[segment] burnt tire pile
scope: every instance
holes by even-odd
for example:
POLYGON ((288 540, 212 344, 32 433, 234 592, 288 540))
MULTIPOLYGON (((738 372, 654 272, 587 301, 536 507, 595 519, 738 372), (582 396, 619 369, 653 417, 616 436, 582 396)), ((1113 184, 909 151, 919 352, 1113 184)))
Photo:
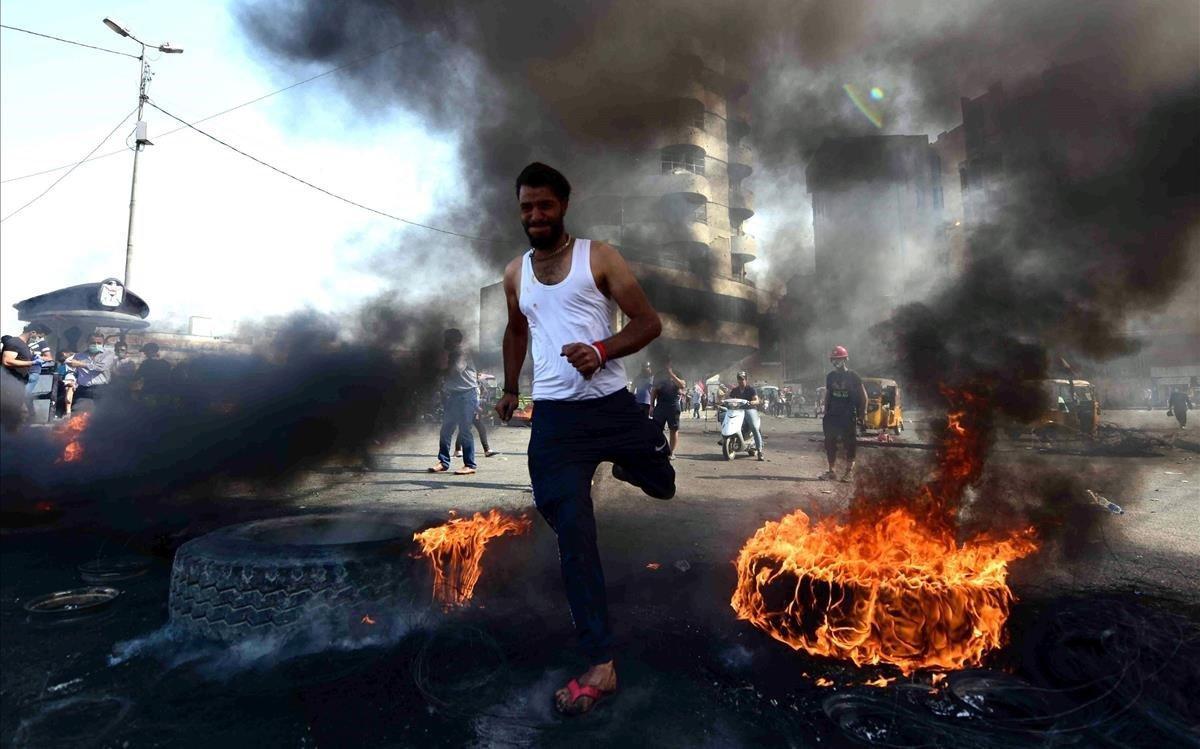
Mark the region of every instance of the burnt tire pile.
POLYGON ((177 551, 172 572, 169 603, 170 625, 186 635, 227 642, 256 637, 286 637, 304 634, 337 637, 353 634, 362 617, 389 616, 414 597, 410 582, 413 561, 409 556, 412 546, 412 530, 383 518, 351 514, 335 514, 272 519, 228 527, 186 543, 177 551))

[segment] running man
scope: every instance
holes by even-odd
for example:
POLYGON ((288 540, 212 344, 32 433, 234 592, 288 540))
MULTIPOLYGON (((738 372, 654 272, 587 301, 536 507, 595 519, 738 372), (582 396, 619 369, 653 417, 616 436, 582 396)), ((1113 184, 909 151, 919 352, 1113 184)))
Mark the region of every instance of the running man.
POLYGON ((532 248, 507 266, 503 277, 509 317, 503 341, 505 391, 495 410, 507 422, 519 403, 517 385, 529 340, 532 335, 534 414, 527 457, 536 507, 557 535, 563 581, 580 644, 590 668, 555 693, 555 707, 568 716, 585 713, 618 688, 604 578, 599 556, 590 484, 600 462, 613 461, 612 474, 658 499, 670 499, 675 494, 675 476, 666 439, 629 392, 621 359, 642 349, 661 333, 661 321, 621 255, 611 245, 567 235, 563 224, 571 189, 564 175, 544 164, 532 163, 515 180, 520 216, 532 248), (614 335, 610 323, 618 306, 629 322, 614 335))
POLYGON ((842 346, 835 346, 830 355, 833 370, 827 374, 825 393, 823 424, 828 470, 820 479, 831 480, 836 478, 835 468, 838 442, 842 442, 846 465, 840 481, 847 482, 851 480, 856 454, 856 434, 858 421, 864 417, 867 400, 865 388, 858 374, 848 368, 848 351, 842 346))

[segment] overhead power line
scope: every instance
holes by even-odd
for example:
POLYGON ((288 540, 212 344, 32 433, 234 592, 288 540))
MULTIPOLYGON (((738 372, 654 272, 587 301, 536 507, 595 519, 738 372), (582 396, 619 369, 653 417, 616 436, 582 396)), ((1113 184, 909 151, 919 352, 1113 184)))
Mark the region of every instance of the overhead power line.
POLYGON ((193 125, 162 108, 152 101, 146 103, 168 117, 175 120, 184 126, 233 151, 281 175, 342 202, 383 217, 409 225, 439 233, 483 243, 499 243, 504 240, 473 236, 410 220, 371 207, 337 194, 264 161, 193 125))
MULTIPOLYGON (((384 54, 402 46, 405 42, 400 42, 312 76, 216 113, 209 115, 197 120, 195 124, 199 124, 230 113, 324 77, 337 73, 377 56, 384 54)), ((55 172, 72 166, 70 163, 20 176, 0 180, 0 184, 18 181, 55 172)), ((89 162, 125 153, 127 149, 123 149, 101 154, 87 160, 89 162)), ((158 139, 188 129, 185 125, 155 136, 158 139)))
POLYGON ((127 57, 134 59, 139 59, 139 56, 111 49, 92 45, 25 29, 4 24, 0 24, 0 28, 7 29, 61 42, 77 46, 127 57))
POLYGON ((85 156, 80 160, 42 192, 32 199, 2 218, 0 218, 0 223, 4 222, 40 199, 71 174, 77 167, 83 163, 97 150, 106 142, 137 112, 137 108, 134 108, 85 156))

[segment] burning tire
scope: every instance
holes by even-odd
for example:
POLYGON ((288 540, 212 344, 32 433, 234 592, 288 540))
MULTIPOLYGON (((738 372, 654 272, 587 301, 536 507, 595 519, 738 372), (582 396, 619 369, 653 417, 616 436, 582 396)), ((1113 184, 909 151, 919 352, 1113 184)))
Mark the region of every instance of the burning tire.
POLYGON ((171 625, 185 634, 227 642, 253 637, 285 637, 305 633, 338 638, 362 632, 362 624, 397 618, 401 603, 412 598, 412 530, 384 518, 353 514, 333 514, 262 520, 224 528, 184 544, 175 555, 171 579, 169 609, 171 625))

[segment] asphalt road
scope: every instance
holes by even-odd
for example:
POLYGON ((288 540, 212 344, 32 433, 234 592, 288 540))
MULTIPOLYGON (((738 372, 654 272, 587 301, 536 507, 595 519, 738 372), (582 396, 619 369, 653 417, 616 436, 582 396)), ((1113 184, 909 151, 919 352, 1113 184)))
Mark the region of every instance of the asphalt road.
MULTIPOLYGON (((436 434, 431 424, 377 449, 368 466, 324 466, 311 471, 298 486, 236 492, 180 519, 154 544, 85 527, 54 525, 1 531, 0 561, 0 744, 16 746, 392 746, 850 746, 829 708, 830 694, 854 697, 868 678, 896 675, 884 668, 859 668, 795 653, 734 618, 728 604, 734 580, 732 560, 755 528, 797 508, 819 515, 844 510, 856 486, 816 479, 825 467, 817 420, 765 418, 767 461, 725 461, 716 443, 715 422, 684 418, 677 458, 678 495, 670 501, 651 500, 599 469, 593 484, 600 541, 621 650, 623 689, 618 700, 581 721, 564 721, 549 711, 549 692, 582 667, 571 647, 571 627, 558 580, 554 538, 533 510, 526 466, 527 428, 496 427, 490 434, 497 457, 479 459, 479 473, 466 477, 426 473, 435 460, 436 434), (474 608, 384 647, 284 661, 271 657, 231 666, 229 655, 195 651, 164 636, 171 550, 187 538, 239 519, 325 510, 400 511, 424 522, 491 507, 532 514, 533 533, 490 547, 474 608), (108 613, 72 622, 49 624, 29 618, 20 605, 33 595, 80 585, 76 565, 113 552, 142 554, 151 564, 147 575, 118 584, 125 592, 108 613), (814 685, 818 675, 835 683, 830 690, 814 685)), ((1105 419, 1161 439, 1152 456, 1091 455, 1075 446, 1052 448, 1031 441, 1000 442, 990 462, 1000 486, 1049 468, 1068 474, 1123 507, 1123 515, 1085 505, 1082 523, 1013 568, 1012 645, 996 652, 988 665, 1026 675, 1021 659, 1037 647, 1044 616, 1060 599, 1081 597, 1095 609, 1112 594, 1169 598, 1196 615, 1200 595, 1200 455, 1173 442, 1181 434, 1161 412, 1106 413, 1105 419)), ((901 445, 860 449, 861 476, 890 455, 903 455, 917 472, 931 453, 901 445)), ((1145 728, 1135 723, 1114 727, 1108 737, 1137 736, 1145 728)), ((980 734, 936 740, 933 745, 972 746, 980 734)), ((987 496, 972 499, 972 512, 987 512, 987 496)))
MULTIPOLYGON (((821 515, 846 508, 855 486, 816 479, 826 469, 819 419, 763 417, 767 459, 761 463, 745 456, 726 462, 717 444, 716 421, 683 417, 676 464, 678 495, 669 502, 658 502, 611 478, 605 464, 597 472, 593 491, 601 536, 608 517, 636 518, 648 528, 671 525, 672 534, 647 533, 648 544, 667 543, 673 551, 715 562, 732 560, 747 537, 765 521, 797 509, 821 515)), ((1043 467, 1061 466, 1076 475, 1095 474, 1100 483, 1090 488, 1123 508, 1124 515, 1103 514, 1074 562, 1055 561, 1051 569, 1039 564, 1038 574, 1074 587, 1140 583, 1200 597, 1200 576, 1188 573, 1200 564, 1200 453, 1178 447, 1152 448, 1156 456, 1079 455, 1074 444, 1059 450, 1027 439, 1016 442, 1001 440, 992 456, 993 470, 1028 471, 1026 460, 1043 467)), ((354 466, 322 468, 305 485, 304 506, 356 509, 401 505, 431 513, 475 511, 495 507, 526 511, 533 507, 526 464, 529 428, 499 426, 488 430, 496 457, 477 459, 479 473, 465 477, 426 473, 436 461, 436 433, 431 427, 379 450, 369 472, 354 466)), ((1177 438, 1200 442, 1200 422, 1183 431, 1161 411, 1115 411, 1104 414, 1104 421, 1171 443, 1177 438)), ((859 447, 859 466, 868 466, 884 452, 900 452, 915 461, 927 460, 928 452, 896 446, 859 447)), ((919 425, 925 415, 911 412, 905 439, 918 444, 926 431, 919 425)), ((647 557, 666 554, 652 545, 644 550, 647 557)), ((976 500, 986 512, 986 496, 976 500)))

